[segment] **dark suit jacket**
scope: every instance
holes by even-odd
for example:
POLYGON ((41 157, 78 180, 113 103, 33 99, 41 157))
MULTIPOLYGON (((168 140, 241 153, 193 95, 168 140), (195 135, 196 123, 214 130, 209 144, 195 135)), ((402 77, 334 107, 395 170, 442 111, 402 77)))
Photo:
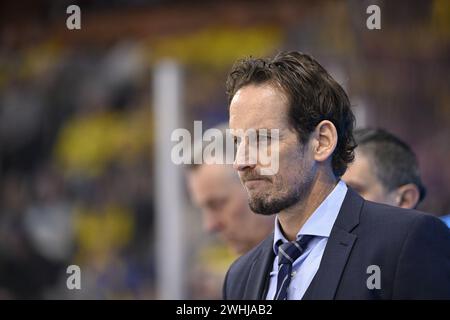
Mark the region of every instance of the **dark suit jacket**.
MULTIPOLYGON (((450 231, 439 219, 413 210, 407 210, 366 201, 349 188, 329 238, 318 270, 305 294, 303 299, 450 299, 450 231), (380 267, 381 288, 369 290, 367 286, 367 280, 374 272, 366 269, 373 264, 380 267)), ((233 263, 226 275, 223 290, 224 299, 265 299, 270 270, 272 270, 274 255, 272 247, 273 233, 259 245, 233 263)))

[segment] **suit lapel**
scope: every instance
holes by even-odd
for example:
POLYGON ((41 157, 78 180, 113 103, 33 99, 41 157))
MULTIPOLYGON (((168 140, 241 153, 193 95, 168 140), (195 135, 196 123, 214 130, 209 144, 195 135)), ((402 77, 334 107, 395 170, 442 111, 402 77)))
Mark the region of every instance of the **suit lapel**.
POLYGON ((259 254, 254 260, 251 267, 244 294, 244 299, 251 300, 262 300, 266 298, 263 295, 268 279, 268 275, 272 267, 274 258, 273 247, 273 232, 272 235, 266 238, 262 244, 260 250, 259 254))
POLYGON ((314 278, 304 296, 303 299, 334 299, 342 274, 357 236, 350 232, 359 224, 359 217, 364 201, 361 197, 354 192, 351 188, 349 188, 329 238, 318 270, 314 278))

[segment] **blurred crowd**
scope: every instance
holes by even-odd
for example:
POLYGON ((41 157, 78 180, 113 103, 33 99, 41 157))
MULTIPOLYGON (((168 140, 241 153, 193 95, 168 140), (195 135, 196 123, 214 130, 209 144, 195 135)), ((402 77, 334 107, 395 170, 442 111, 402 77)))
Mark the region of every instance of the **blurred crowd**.
POLYGON ((152 124, 148 100, 146 69, 133 47, 122 45, 105 50, 101 53, 67 50, 49 42, 23 49, 3 52, 3 79, 0 98, 1 112, 0 124, 1 152, 0 276, 2 297, 24 298, 64 297, 67 265, 74 264, 82 266, 84 283, 92 287, 80 292, 80 298, 127 298, 152 297, 153 266, 151 250, 153 210, 151 192, 151 154, 152 124))

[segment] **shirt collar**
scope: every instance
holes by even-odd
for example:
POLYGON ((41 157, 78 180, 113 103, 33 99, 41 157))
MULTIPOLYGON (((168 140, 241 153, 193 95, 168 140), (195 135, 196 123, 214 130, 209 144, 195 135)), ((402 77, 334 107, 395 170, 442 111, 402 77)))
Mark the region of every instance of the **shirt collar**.
MULTIPOLYGON (((308 219, 297 234, 297 239, 306 234, 316 236, 329 238, 331 231, 341 207, 348 189, 345 183, 341 179, 339 181, 331 192, 313 213, 308 219)), ((274 236, 273 249, 276 256, 278 253, 278 247, 279 243, 284 243, 289 241, 284 236, 279 225, 278 218, 278 214, 275 220, 274 236)))

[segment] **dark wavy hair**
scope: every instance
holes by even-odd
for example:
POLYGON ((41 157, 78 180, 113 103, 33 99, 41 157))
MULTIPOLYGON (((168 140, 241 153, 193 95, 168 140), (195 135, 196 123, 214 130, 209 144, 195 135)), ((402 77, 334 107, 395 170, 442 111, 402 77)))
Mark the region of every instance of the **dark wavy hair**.
POLYGON ((330 120, 336 128, 338 137, 337 145, 332 157, 332 169, 337 178, 342 176, 345 172, 349 163, 354 160, 354 150, 356 146, 353 136, 353 130, 355 118, 351 109, 349 99, 342 87, 338 84, 318 62, 309 55, 294 51, 278 53, 274 58, 249 58, 238 61, 233 67, 228 76, 226 86, 229 104, 237 91, 246 85, 271 83, 281 87, 288 98, 290 103, 289 120, 291 126, 297 131, 300 143, 305 144, 316 127, 322 120, 330 120))

